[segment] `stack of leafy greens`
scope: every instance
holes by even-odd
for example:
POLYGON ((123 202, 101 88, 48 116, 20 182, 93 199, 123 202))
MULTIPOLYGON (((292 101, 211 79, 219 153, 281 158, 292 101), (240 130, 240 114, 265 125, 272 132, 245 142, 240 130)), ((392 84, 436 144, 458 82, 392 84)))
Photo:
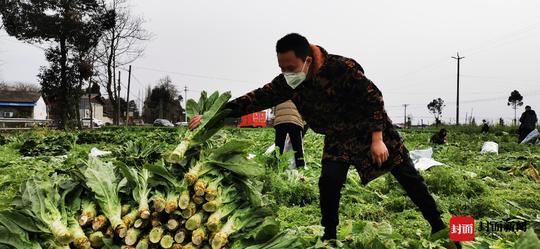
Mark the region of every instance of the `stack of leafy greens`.
POLYGON ((150 143, 131 142, 119 149, 110 161, 91 156, 79 167, 46 177, 31 178, 22 185, 10 209, 0 213, 0 248, 214 248, 300 248, 298 237, 290 232, 281 230, 272 210, 263 202, 262 184, 258 179, 265 174, 265 166, 247 157, 251 143, 244 140, 230 140, 218 145, 206 146, 206 141, 221 128, 226 110, 221 110, 231 95, 214 93, 208 99, 205 92, 196 106, 191 101, 189 113, 203 113, 203 123, 200 128, 185 133, 180 148, 171 154, 168 161, 162 159, 150 143))

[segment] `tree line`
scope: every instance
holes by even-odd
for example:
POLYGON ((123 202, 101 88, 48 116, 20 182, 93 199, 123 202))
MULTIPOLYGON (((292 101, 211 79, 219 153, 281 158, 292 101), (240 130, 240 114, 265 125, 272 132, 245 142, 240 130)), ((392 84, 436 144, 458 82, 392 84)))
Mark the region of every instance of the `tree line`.
MULTIPOLYGON (((120 95, 122 85, 119 78, 119 71, 142 55, 144 51, 144 42, 150 40, 152 36, 143 26, 145 22, 144 18, 133 15, 130 11, 127 0, 46 0, 36 1, 10 0, 0 2, 1 27, 11 36, 28 43, 46 45, 45 56, 48 63, 40 68, 38 78, 44 98, 50 108, 50 115, 60 128, 70 128, 80 126, 79 103, 80 97, 91 91, 90 88, 97 84, 105 89, 111 103, 125 102, 120 95)), ((120 104, 112 104, 113 118, 115 124, 119 124, 119 115, 128 105, 120 104)))

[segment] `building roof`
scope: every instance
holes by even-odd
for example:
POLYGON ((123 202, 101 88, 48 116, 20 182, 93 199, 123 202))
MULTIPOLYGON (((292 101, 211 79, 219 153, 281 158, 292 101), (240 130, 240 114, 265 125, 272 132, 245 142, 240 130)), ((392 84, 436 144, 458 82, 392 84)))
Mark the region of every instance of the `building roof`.
POLYGON ((41 96, 40 92, 18 91, 3 90, 1 91, 0 92, 0 102, 19 103, 35 103, 39 100, 41 96))

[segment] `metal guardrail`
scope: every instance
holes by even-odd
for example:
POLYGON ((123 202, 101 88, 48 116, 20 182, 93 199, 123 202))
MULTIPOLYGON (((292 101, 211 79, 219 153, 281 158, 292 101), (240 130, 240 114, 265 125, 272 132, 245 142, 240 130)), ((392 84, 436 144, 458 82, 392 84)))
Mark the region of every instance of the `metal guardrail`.
POLYGON ((52 123, 52 120, 48 119, 41 119, 21 118, 0 118, 0 130, 8 130, 27 129, 31 129, 33 126, 38 125, 43 125, 52 123), (8 124, 15 124, 13 125, 6 125, 8 124))

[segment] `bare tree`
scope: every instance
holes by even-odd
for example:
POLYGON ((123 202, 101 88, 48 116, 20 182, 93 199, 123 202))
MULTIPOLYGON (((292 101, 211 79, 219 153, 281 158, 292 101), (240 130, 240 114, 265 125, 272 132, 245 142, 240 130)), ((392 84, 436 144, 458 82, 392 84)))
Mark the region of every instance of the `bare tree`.
POLYGON ((0 81, 0 90, 7 90, 9 86, 8 85, 8 84, 2 81, 0 81))
POLYGON ((39 85, 35 84, 19 82, 18 82, 14 84, 14 86, 15 90, 19 91, 30 92, 38 92, 42 89, 41 88, 39 85))
POLYGON ((4 82, 0 82, 0 90, 7 91, 14 91, 33 92, 39 92, 41 89, 39 85, 35 84, 20 82, 14 82, 10 83, 4 82))
MULTIPOLYGON (((110 100, 115 104, 118 100, 120 94, 118 90, 118 82, 116 78, 117 68, 122 69, 124 66, 133 62, 143 55, 145 47, 143 42, 150 40, 152 35, 142 27, 146 21, 141 17, 132 15, 126 0, 113 0, 109 1, 103 1, 109 10, 115 10, 114 24, 112 29, 108 30, 102 38, 95 52, 98 60, 98 65, 100 69, 98 77, 103 86, 106 90, 110 100)), ((118 124, 119 120, 117 119, 119 110, 117 105, 113 105, 114 123, 118 124)))

